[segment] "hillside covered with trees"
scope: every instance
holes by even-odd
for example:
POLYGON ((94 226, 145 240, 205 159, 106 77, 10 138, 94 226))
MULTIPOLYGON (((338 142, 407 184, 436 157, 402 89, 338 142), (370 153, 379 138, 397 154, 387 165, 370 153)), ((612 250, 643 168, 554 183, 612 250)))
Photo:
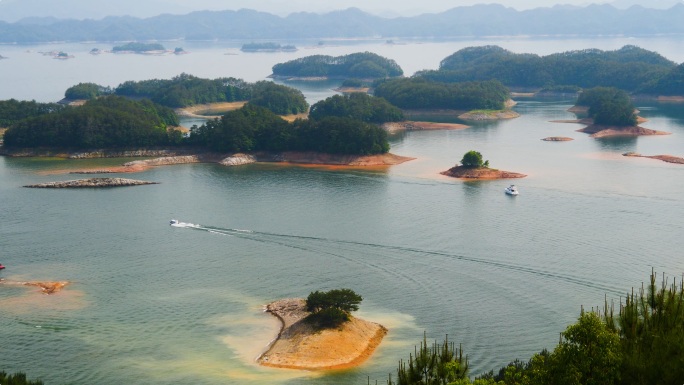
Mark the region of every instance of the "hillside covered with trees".
POLYGON ((441 82, 457 82, 496 79, 509 87, 536 88, 548 88, 570 86, 589 88, 598 86, 619 88, 632 93, 644 93, 660 95, 684 95, 684 71, 682 67, 658 54, 635 46, 627 45, 617 50, 609 51, 590 49, 557 53, 544 56, 524 53, 520 54, 495 46, 468 47, 460 50, 442 60, 438 70, 428 70, 419 72, 415 76, 441 82))
POLYGON ((64 105, 55 103, 40 103, 33 101, 19 101, 15 99, 6 100, 0 101, 0 127, 8 127, 17 122, 26 119, 60 111, 66 107, 64 105))
POLYGON ((155 79, 140 81, 126 81, 114 89, 114 94, 132 98, 147 98, 158 104, 172 108, 178 108, 201 104, 222 102, 249 101, 253 104, 263 106, 278 114, 285 115, 306 112, 309 107, 302 92, 296 89, 268 81, 261 81, 254 83, 248 83, 241 79, 229 78, 205 79, 184 73, 171 79, 155 79))
POLYGON ((318 119, 296 120, 290 124, 266 108, 249 104, 240 109, 227 113, 219 119, 209 121, 201 126, 193 126, 188 142, 217 152, 286 151, 310 151, 333 154, 347 154, 366 155, 386 153, 389 149, 386 131, 378 126, 347 117, 325 117, 318 119))
POLYGON ((419 77, 402 78, 379 81, 375 86, 374 95, 385 99, 395 106, 404 109, 442 109, 465 110, 482 109, 499 110, 504 108, 504 103, 509 97, 510 91, 500 82, 495 80, 453 83, 434 81, 419 77))
POLYGON ((399 121, 405 120, 405 116, 401 110, 388 102, 383 98, 371 96, 364 93, 353 93, 346 95, 335 95, 312 105, 308 116, 313 119, 319 119, 327 116, 350 117, 365 122, 380 124, 381 123, 399 121))
POLYGON ((403 76, 403 70, 394 60, 388 59, 371 52, 360 52, 336 57, 325 55, 317 55, 309 56, 274 65, 272 69, 273 76, 278 77, 312 77, 345 78, 373 79, 403 76))
POLYGON ((4 145, 9 148, 29 148, 42 147, 76 149, 138 147, 158 146, 179 143, 182 139, 179 131, 167 129, 179 123, 173 110, 155 104, 148 100, 135 101, 117 96, 108 96, 89 101, 80 107, 69 107, 47 114, 22 120, 9 127, 4 136, 4 145))

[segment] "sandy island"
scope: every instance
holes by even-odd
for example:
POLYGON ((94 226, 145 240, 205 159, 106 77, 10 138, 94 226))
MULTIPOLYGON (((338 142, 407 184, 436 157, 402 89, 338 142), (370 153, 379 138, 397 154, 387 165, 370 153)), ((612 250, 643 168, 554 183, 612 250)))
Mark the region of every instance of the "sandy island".
POLYGON ((621 136, 638 136, 661 135, 669 135, 672 133, 649 129, 639 126, 620 127, 616 126, 590 125, 582 129, 576 130, 579 132, 591 134, 590 137, 595 138, 599 138, 621 136))
POLYGON ((62 290, 70 282, 66 281, 61 281, 53 282, 45 281, 47 282, 38 281, 24 282, 14 281, 0 280, 0 284, 4 285, 27 286, 37 287, 41 289, 42 293, 50 295, 50 294, 54 294, 62 290))
POLYGON ((402 122, 390 122, 384 123, 380 126, 389 133, 393 133, 401 131, 437 130, 459 130, 468 128, 471 126, 455 123, 440 123, 436 122, 414 121, 404 121, 402 122))
POLYGON ((565 137, 547 137, 540 140, 546 141, 557 142, 570 141, 574 140, 573 138, 565 137))
POLYGON ((469 168, 461 166, 457 166, 440 173, 440 174, 455 178, 468 179, 484 179, 488 180, 495 179, 502 179, 523 178, 528 175, 518 173, 482 167, 478 168, 469 168))
POLYGON ((321 370, 342 369, 358 366, 369 358, 387 333, 387 329, 381 325, 353 317, 339 328, 319 331, 315 330, 302 320, 309 314, 305 309, 305 299, 289 299, 276 301, 267 305, 266 310, 278 318, 282 323, 281 331, 269 348, 256 360, 260 365, 272 367, 307 370, 321 370))
POLYGON ((623 156, 634 157, 640 157, 644 158, 655 159, 670 163, 677 164, 684 164, 684 158, 670 155, 658 155, 648 156, 633 152, 623 153, 623 156))

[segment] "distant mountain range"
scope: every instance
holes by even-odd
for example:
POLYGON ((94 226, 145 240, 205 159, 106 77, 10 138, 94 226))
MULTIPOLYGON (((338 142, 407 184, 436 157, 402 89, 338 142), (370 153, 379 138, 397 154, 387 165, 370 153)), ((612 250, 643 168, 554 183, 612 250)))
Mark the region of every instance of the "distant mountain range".
POLYGON ((112 16, 99 20, 67 20, 51 18, 31 18, 12 23, 0 22, 0 43, 26 43, 60 41, 113 41, 242 39, 251 41, 260 39, 393 38, 434 38, 508 36, 524 35, 529 36, 586 36, 611 35, 644 36, 662 34, 684 34, 684 4, 680 3, 666 10, 633 6, 627 9, 619 9, 609 5, 592 5, 584 7, 558 6, 521 11, 495 4, 458 7, 444 12, 407 17, 385 18, 370 14, 354 8, 322 14, 302 12, 283 17, 253 10, 192 12, 184 15, 166 14, 143 19, 125 16, 112 16))

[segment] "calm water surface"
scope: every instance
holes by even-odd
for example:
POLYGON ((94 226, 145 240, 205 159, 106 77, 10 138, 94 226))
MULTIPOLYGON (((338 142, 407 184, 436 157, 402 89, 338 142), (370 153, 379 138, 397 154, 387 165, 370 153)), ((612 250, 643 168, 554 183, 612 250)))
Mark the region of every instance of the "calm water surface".
MULTIPOLYGON (((69 169, 117 164, 122 160, 0 159, 0 261, 9 268, 0 274, 5 280, 69 280, 73 284, 56 296, 44 296, 22 287, 0 286, 0 371, 24 371, 51 384, 153 384, 184 383, 211 384, 358 384, 385 379, 427 331, 430 339, 450 338, 463 344, 475 375, 555 345, 559 332, 575 320, 581 307, 603 306, 604 295, 615 301, 647 278, 651 269, 678 277, 683 273, 684 167, 648 159, 622 157, 626 151, 684 156, 684 106, 637 102, 648 127, 673 133, 667 136, 597 140, 575 131, 582 126, 549 122, 575 117, 566 111, 574 100, 520 100, 515 108, 522 116, 514 120, 475 125, 467 130, 410 132, 391 137, 392 152, 418 159, 383 171, 253 165, 232 168, 200 164, 163 167, 124 177, 155 181, 161 184, 118 189, 61 191, 21 188, 26 184, 77 178, 66 173, 69 169), (262 305, 275 299, 342 287, 352 288, 364 297, 359 316, 384 324, 391 330, 374 356, 360 368, 327 374, 260 368, 253 361, 278 331, 278 323, 262 312, 262 305), (471 149, 479 150, 493 167, 530 175, 516 182, 522 194, 512 199, 502 192, 511 181, 462 182, 439 176, 471 149), (173 217, 199 226, 176 229, 166 224, 173 217), (558 143, 539 140, 548 136, 570 136, 575 141, 558 143)), ((547 41, 519 40, 340 45, 280 54, 239 54, 235 46, 187 46, 188 56, 87 55, 94 44, 30 47, 1 46, 0 53, 11 58, 0 62, 0 97, 57 101, 68 86, 88 80, 115 87, 121 81, 169 77, 185 72, 204 77, 233 76, 252 81, 263 79, 275 63, 315 53, 336 55, 367 50, 396 59, 407 73, 438 66, 439 60, 465 45, 499 44, 515 51, 544 53, 591 47, 615 49, 627 43, 653 49, 676 61, 683 61, 680 41, 610 39, 547 41), (38 55, 39 50, 63 49, 77 58, 63 62, 38 55)), ((334 84, 300 85, 311 102, 331 95, 334 84)))

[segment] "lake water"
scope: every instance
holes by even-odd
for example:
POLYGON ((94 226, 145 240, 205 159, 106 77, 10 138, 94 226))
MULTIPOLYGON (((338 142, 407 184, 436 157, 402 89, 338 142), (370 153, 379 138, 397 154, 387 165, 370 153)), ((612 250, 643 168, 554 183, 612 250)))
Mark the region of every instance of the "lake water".
MULTIPOLYGON (((622 157, 623 152, 684 156, 684 105, 636 102, 647 128, 668 131, 673 135, 620 139, 594 139, 575 131, 582 126, 549 122, 575 116, 565 111, 575 102, 569 99, 521 100, 515 108, 522 117, 507 121, 477 124, 467 130, 410 132, 391 137, 391 152, 418 159, 383 170, 353 170, 261 164, 230 168, 205 164, 170 166, 122 176, 161 182, 157 185, 101 190, 49 190, 21 188, 27 184, 78 178, 64 173, 70 169, 121 164, 123 160, 0 159, 0 262, 8 267, 0 276, 12 281, 67 280, 72 284, 56 296, 44 296, 24 287, 0 286, 0 371, 23 371, 50 384, 169 384, 358 384, 385 380, 427 332, 429 340, 448 338, 462 344, 474 375, 556 345, 559 332, 576 320, 581 307, 603 306, 604 297, 615 301, 648 278, 651 269, 679 278, 684 270, 682 234, 684 230, 684 166, 649 159, 622 157), (303 297, 312 291, 349 287, 365 297, 358 315, 385 325, 391 330, 370 361, 355 369, 325 374, 258 367, 253 361, 278 331, 278 323, 261 309, 266 302, 285 297, 303 297), (516 181, 522 195, 512 198, 502 192, 511 181, 463 182, 438 175, 474 148, 494 167, 530 175, 516 181), (171 217, 200 226, 183 228, 167 226, 171 217), (575 141, 557 143, 539 140, 549 136, 569 136, 575 141)), ((368 50, 395 59, 408 74, 437 66, 442 58, 467 45, 497 44, 518 52, 548 53, 581 48, 615 49, 629 43, 657 51, 677 62, 684 61, 683 41, 674 38, 622 39, 591 40, 535 40, 513 39, 386 44, 382 42, 326 43, 325 47, 302 48, 296 53, 242 54, 237 43, 182 45, 191 53, 183 56, 89 55, 88 50, 105 44, 0 46, 0 54, 11 59, 0 61, 0 97, 56 102, 70 85, 90 81, 113 87, 126 80, 166 78, 185 72, 204 77, 235 76, 250 81, 265 79, 274 63, 312 54, 338 55, 368 50), (62 62, 39 55, 37 51, 64 50, 76 58, 62 62)), ((312 103, 331 95, 334 84, 299 85, 312 103)))

